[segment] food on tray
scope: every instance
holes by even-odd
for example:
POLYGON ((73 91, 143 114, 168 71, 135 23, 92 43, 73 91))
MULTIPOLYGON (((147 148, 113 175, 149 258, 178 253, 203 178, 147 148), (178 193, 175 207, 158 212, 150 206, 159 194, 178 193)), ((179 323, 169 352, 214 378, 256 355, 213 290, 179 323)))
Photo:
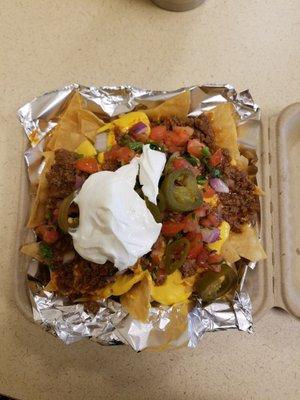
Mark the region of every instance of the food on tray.
POLYGON ((113 297, 118 299, 133 318, 146 322, 150 306, 184 304, 191 305, 199 296, 205 303, 233 295, 237 285, 238 273, 235 263, 241 259, 256 261, 266 257, 255 230, 256 219, 259 212, 259 190, 252 175, 253 159, 248 159, 239 151, 234 107, 229 102, 197 117, 188 117, 191 96, 186 91, 148 109, 140 109, 110 119, 89 111, 82 97, 76 92, 63 112, 56 126, 45 139, 44 166, 35 195, 28 224, 36 232, 37 242, 22 246, 22 252, 38 260, 42 269, 50 274, 45 283, 46 290, 68 297, 71 303, 81 302, 90 310, 97 310, 97 300, 113 297))

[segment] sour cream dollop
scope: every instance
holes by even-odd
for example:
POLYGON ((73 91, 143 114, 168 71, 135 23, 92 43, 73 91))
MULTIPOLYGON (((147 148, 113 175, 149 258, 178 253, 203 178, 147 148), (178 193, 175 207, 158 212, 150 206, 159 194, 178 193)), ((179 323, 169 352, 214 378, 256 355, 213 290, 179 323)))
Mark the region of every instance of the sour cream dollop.
MULTIPOLYGON (((138 195, 134 189, 140 165, 142 171, 143 159, 136 157, 128 164, 114 172, 108 171, 101 171, 90 176, 84 183, 79 193, 74 200, 78 205, 80 213, 80 220, 78 228, 74 231, 70 231, 76 251, 84 258, 95 263, 103 264, 109 259, 120 271, 135 264, 139 258, 149 252, 159 235, 162 225, 155 221, 144 200, 138 195)), ((147 192, 153 200, 158 190, 151 181, 152 193, 147 192)), ((144 187, 150 183, 144 180, 144 187)), ((154 177, 158 184, 159 177, 154 177)), ((156 157, 149 155, 150 159, 156 157)))
POLYGON ((158 184, 166 162, 166 157, 165 153, 151 149, 149 145, 144 145, 142 154, 139 161, 140 165, 139 180, 142 187, 143 192, 148 198, 152 203, 157 204, 157 196, 159 191, 158 184))

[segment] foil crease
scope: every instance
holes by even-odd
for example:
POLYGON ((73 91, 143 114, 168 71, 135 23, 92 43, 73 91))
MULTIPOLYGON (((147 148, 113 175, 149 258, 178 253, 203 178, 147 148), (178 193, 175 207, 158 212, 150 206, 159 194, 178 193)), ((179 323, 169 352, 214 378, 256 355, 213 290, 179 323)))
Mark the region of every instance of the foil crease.
MULTIPOLYGON (((37 263, 32 259, 28 264, 28 287, 33 313, 34 321, 68 344, 88 338, 102 345, 127 344, 137 351, 148 350, 162 350, 186 346, 195 348, 205 333, 219 330, 236 329, 247 332, 252 332, 251 300, 243 288, 248 267, 243 268, 237 293, 232 301, 219 301, 203 306, 200 298, 188 313, 186 304, 181 304, 170 307, 164 306, 150 308, 148 323, 137 322, 123 309, 120 303, 112 299, 99 302, 99 311, 95 314, 85 311, 82 304, 69 304, 67 299, 44 290, 39 281, 37 263)), ((252 148, 256 148, 256 137, 246 128, 260 120, 260 110, 247 89, 239 93, 230 85, 206 85, 181 88, 173 91, 157 91, 137 88, 132 86, 88 87, 74 83, 57 90, 46 93, 21 107, 18 111, 18 116, 31 145, 24 153, 30 181, 33 187, 37 185, 43 166, 42 156, 44 137, 56 126, 58 118, 75 90, 79 92, 85 100, 87 109, 95 112, 102 117, 112 117, 131 111, 139 105, 150 106, 184 91, 189 91, 191 95, 191 104, 189 116, 197 116, 223 103, 232 102, 239 117, 238 124, 242 129, 250 132, 247 136, 243 135, 243 145, 252 148)), ((254 267, 252 262, 250 268, 254 267)))

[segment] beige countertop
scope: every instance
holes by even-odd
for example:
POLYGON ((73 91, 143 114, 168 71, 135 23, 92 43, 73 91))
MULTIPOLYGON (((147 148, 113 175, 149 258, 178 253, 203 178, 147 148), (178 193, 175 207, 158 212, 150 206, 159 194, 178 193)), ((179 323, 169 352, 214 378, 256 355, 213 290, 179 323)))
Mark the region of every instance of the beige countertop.
POLYGON ((0 392, 25 400, 52 399, 184 399, 300 399, 300 323, 284 312, 273 310, 256 323, 254 335, 231 332, 208 334, 196 350, 183 349, 164 353, 136 353, 125 347, 104 348, 90 342, 81 342, 69 347, 26 320, 16 308, 14 300, 14 269, 11 260, 15 247, 16 203, 20 182, 20 168, 22 161, 22 132, 15 115, 17 108, 37 95, 71 82, 100 85, 126 83, 152 88, 167 89, 198 83, 232 82, 238 89, 250 88, 255 99, 262 108, 265 115, 273 115, 285 106, 299 99, 300 85, 299 74, 300 52, 300 11, 299 0, 208 0, 196 10, 180 14, 163 11, 146 0, 9 0, 0 0, 0 103, 1 148, 0 189, 1 193, 0 330, 0 392))

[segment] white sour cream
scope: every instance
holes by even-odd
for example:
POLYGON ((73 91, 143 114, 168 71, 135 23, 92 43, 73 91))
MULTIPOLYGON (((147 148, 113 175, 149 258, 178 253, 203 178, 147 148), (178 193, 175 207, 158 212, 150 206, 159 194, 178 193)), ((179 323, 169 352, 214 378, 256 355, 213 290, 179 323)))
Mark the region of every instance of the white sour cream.
POLYGON ((143 145, 143 152, 140 158, 140 165, 139 180, 142 187, 143 192, 148 198, 152 203, 157 204, 157 196, 159 191, 158 184, 166 162, 166 157, 165 153, 151 149, 149 145, 143 145))
MULTIPOLYGON (((162 224, 156 223, 151 213, 146 206, 145 201, 135 192, 134 188, 139 169, 139 164, 146 165, 140 158, 134 158, 131 163, 120 168, 115 172, 103 171, 93 174, 85 181, 79 193, 74 200, 78 204, 80 213, 80 220, 78 228, 74 231, 70 231, 75 249, 83 258, 96 263, 103 264, 109 259, 120 271, 134 265, 138 259, 150 251, 152 246, 158 238, 162 224)), ((158 188, 154 188, 156 192, 150 193, 151 199, 158 192, 158 188)), ((144 179, 144 184, 147 188, 151 182, 144 179)), ((159 178, 155 177, 157 183, 159 178)))

